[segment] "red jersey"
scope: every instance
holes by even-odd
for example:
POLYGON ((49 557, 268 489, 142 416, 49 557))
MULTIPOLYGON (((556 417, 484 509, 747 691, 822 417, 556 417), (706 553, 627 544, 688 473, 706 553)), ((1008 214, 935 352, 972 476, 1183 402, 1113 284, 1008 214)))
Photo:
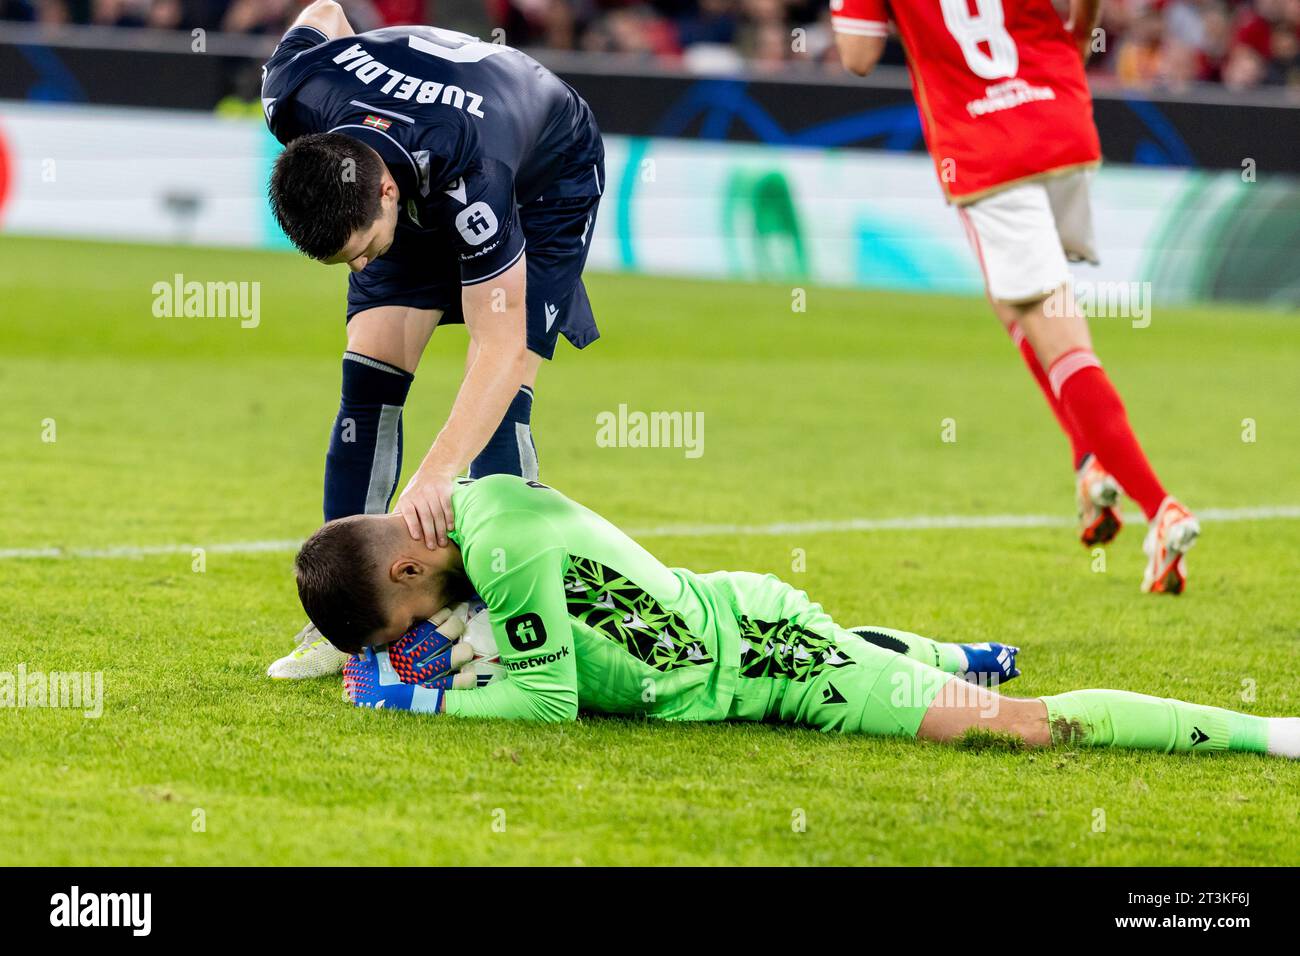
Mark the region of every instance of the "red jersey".
POLYGON ((1007 185, 1058 170, 1098 163, 1100 148, 1081 56, 1050 0, 831 0, 832 24, 836 33, 885 37, 891 16, 904 45, 925 138, 946 195, 953 202, 971 201, 1007 185))

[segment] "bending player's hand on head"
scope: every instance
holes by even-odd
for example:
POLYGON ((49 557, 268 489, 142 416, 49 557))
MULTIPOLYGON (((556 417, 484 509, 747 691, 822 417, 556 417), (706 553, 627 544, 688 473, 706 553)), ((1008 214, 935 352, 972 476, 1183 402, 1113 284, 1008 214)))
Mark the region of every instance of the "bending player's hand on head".
POLYGON ((409 533, 414 540, 422 540, 430 550, 448 545, 447 533, 455 528, 451 499, 455 475, 445 474, 421 465, 399 497, 395 510, 405 519, 409 533))

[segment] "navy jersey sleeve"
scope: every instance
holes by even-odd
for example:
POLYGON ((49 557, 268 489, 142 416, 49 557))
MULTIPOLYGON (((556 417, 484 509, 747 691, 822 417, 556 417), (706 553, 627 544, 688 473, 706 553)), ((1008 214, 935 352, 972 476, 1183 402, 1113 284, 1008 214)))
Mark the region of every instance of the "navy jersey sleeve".
POLYGON ((462 286, 486 282, 503 273, 519 260, 524 251, 524 236, 519 223, 511 170, 498 161, 484 159, 461 178, 453 189, 444 193, 444 216, 450 220, 459 255, 462 286))
POLYGON ((295 63, 301 54, 329 41, 325 33, 313 26, 299 26, 288 31, 280 41, 271 57, 263 67, 261 96, 265 118, 269 129, 283 144, 309 130, 299 128, 301 124, 292 121, 289 110, 278 110, 279 100, 293 92, 304 77, 305 71, 295 63))
POLYGON ((430 179, 438 185, 431 189, 426 205, 435 221, 449 233, 458 253, 462 285, 481 283, 503 273, 519 259, 524 250, 524 238, 517 211, 513 170, 503 162, 484 156, 473 121, 461 111, 449 110, 437 128, 424 130, 422 139, 438 170, 430 179))

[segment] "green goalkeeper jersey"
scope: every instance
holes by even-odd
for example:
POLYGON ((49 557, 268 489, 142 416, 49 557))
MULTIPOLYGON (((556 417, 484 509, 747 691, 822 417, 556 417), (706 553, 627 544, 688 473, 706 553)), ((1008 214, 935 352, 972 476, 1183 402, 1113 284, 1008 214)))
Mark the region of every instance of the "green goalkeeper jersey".
POLYGON ((579 707, 609 713, 639 713, 674 720, 720 720, 726 718, 735 692, 740 658, 740 635, 737 617, 723 593, 702 576, 683 569, 668 568, 610 522, 547 486, 513 476, 497 475, 474 480, 462 479, 452 497, 456 528, 449 535, 460 548, 468 578, 487 607, 507 679, 473 690, 453 690, 446 693, 445 712, 456 715, 556 721, 574 718, 579 707))

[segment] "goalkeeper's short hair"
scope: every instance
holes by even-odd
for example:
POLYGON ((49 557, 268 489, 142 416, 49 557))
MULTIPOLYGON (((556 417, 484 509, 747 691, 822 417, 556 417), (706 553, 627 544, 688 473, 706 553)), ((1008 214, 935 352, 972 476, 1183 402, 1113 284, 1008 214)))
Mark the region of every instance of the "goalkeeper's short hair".
POLYGON ((368 639, 387 624, 382 606, 379 584, 379 568, 370 534, 359 517, 339 519, 326 523, 303 544, 295 559, 295 572, 300 600, 309 618, 325 638, 338 649, 356 655, 368 643, 368 639))

